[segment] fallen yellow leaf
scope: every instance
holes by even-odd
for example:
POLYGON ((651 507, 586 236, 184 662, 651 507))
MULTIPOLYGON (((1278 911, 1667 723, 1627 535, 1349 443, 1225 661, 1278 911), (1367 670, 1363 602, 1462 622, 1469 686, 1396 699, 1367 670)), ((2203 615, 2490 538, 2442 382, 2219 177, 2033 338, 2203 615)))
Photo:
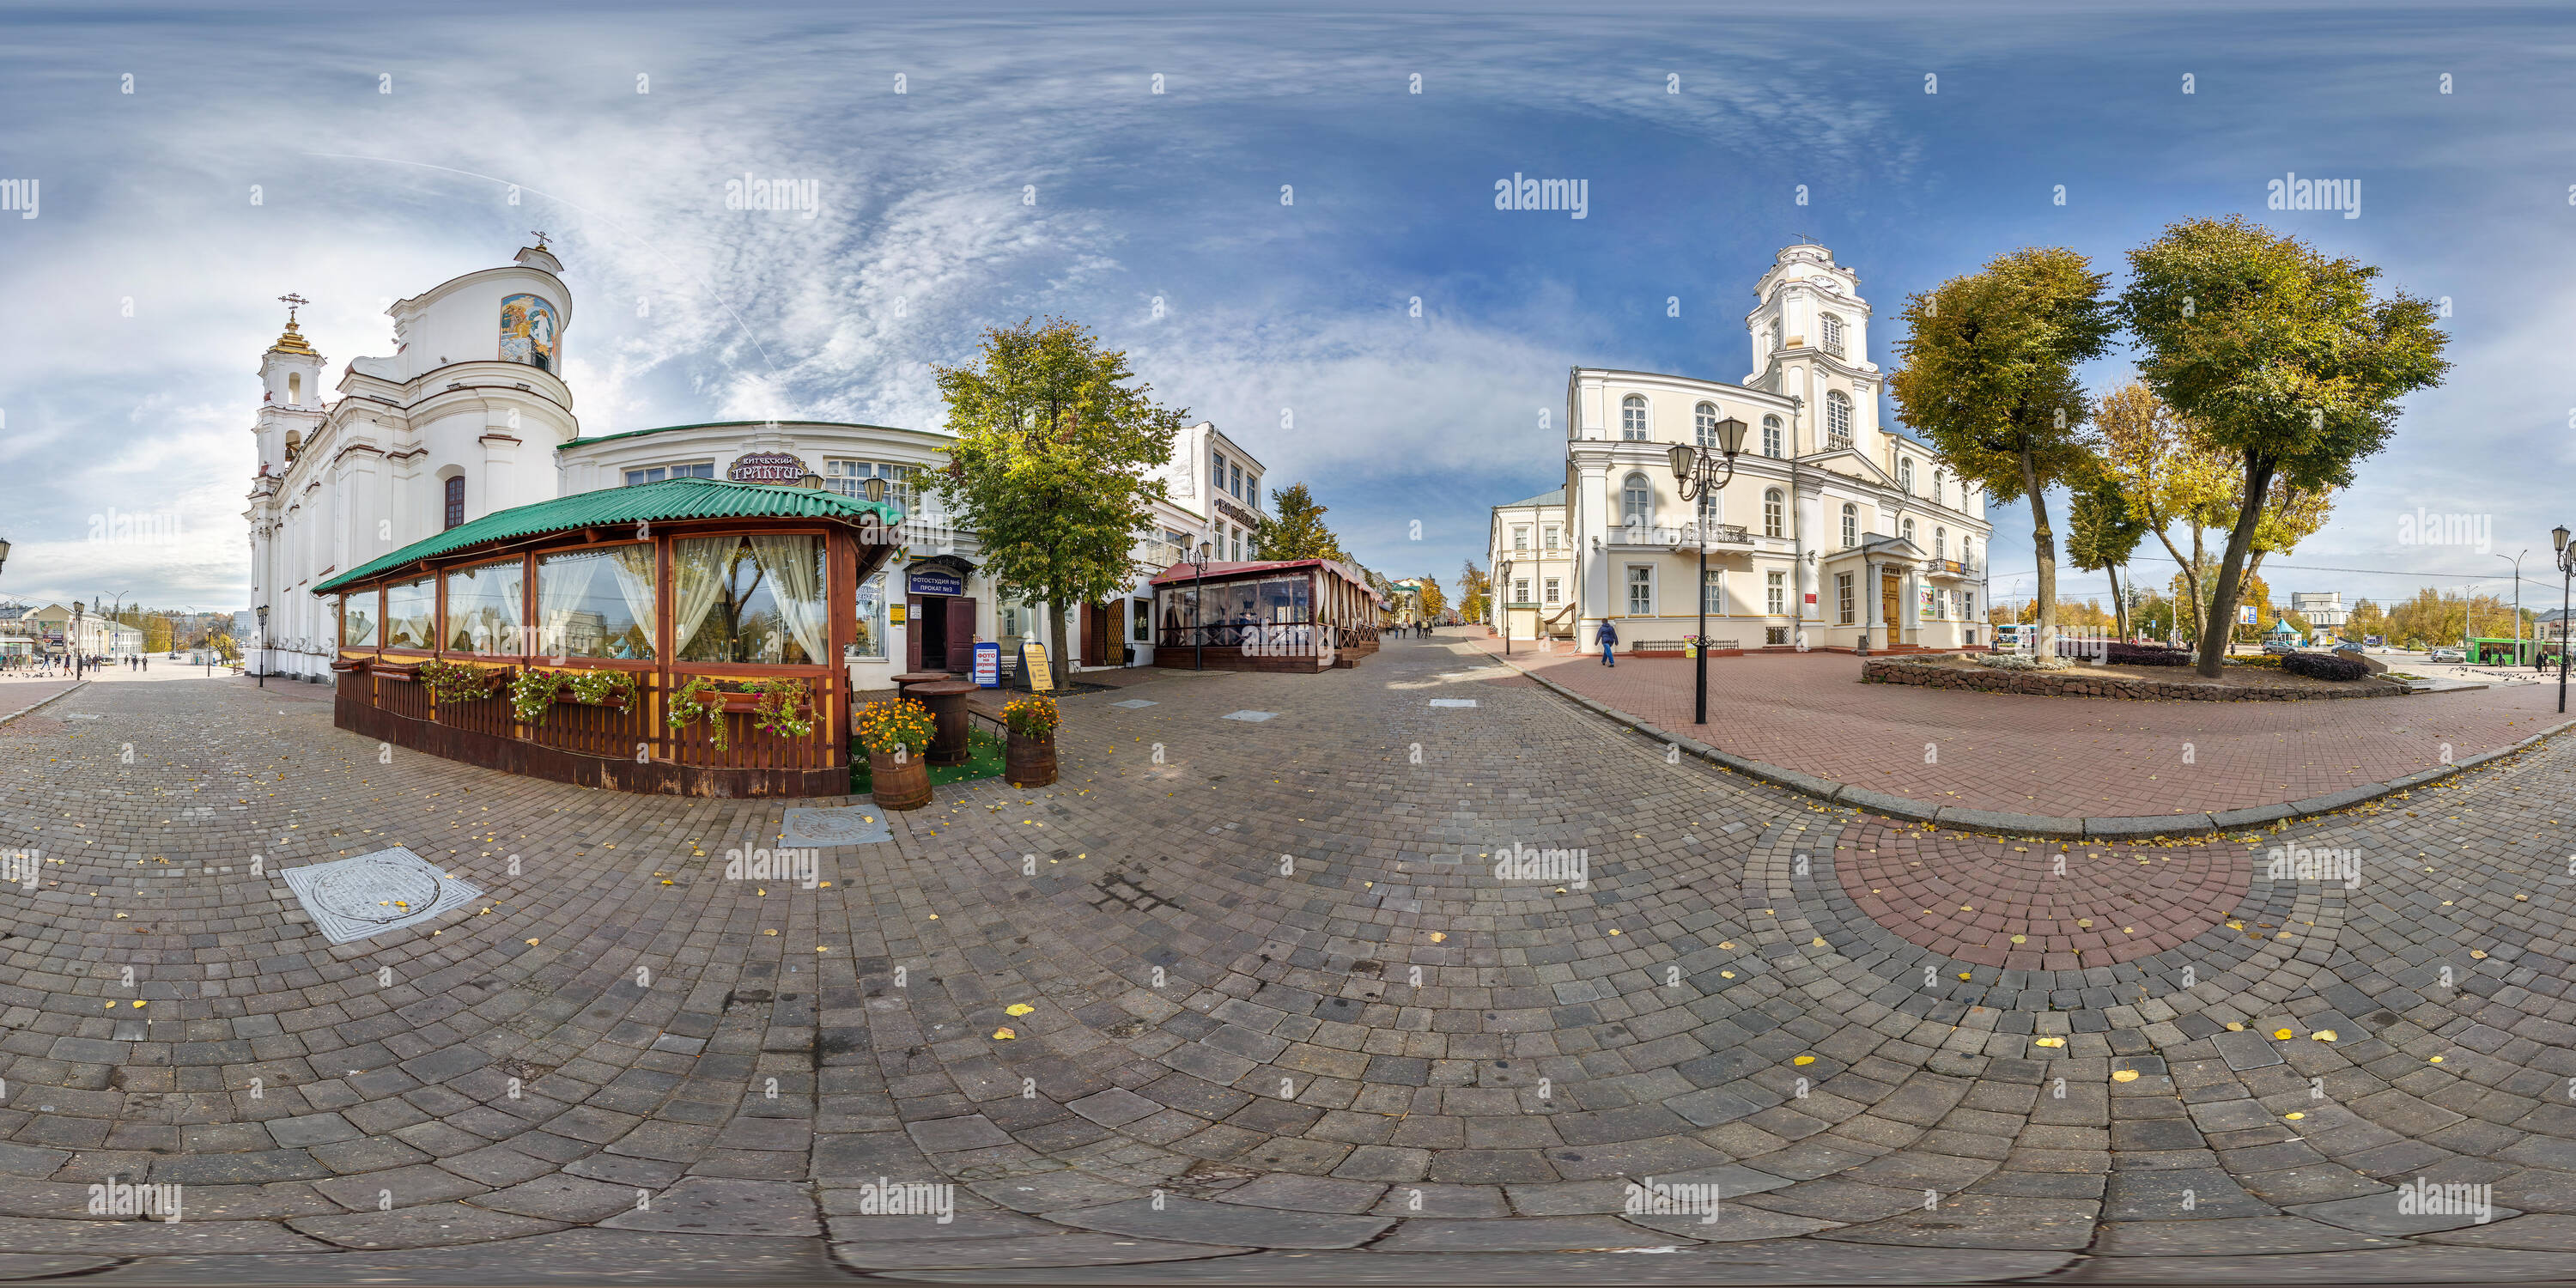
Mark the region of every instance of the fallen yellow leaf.
POLYGON ((2045 1037, 2034 1040, 2034 1045, 2045 1048, 2062 1048, 2067 1043, 2063 1037, 2045 1037))
POLYGON ((1028 1014, 1034 1012, 1034 1007, 1024 1003, 1015 1003, 1005 1008, 1007 1014, 1014 1017, 1028 1014))
POLYGON ((2133 1082, 2139 1079, 2141 1075, 2137 1070, 2123 1070, 2113 1071, 2112 1077, 2115 1082, 2126 1083, 2133 1082))
POLYGON ((994 1040, 1014 1040, 1017 1036, 1014 1030, 1008 1027, 1002 1027, 996 1029, 992 1036, 994 1040))

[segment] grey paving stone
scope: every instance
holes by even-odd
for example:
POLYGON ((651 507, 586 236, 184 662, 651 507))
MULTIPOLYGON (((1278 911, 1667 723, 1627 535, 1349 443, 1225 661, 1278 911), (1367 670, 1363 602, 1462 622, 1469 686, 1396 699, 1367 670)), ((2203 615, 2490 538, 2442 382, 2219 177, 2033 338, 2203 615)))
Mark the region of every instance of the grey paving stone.
POLYGON ((1095 1207, 1045 1213, 1045 1218, 1058 1224, 1139 1237, 1194 1243, 1269 1248, 1352 1248, 1385 1232, 1395 1222, 1379 1217, 1296 1212, 1233 1206, 1168 1196, 1159 1211, 1151 1198, 1095 1207))
POLYGON ((1165 1242, 1086 1232, 940 1242, 842 1243, 833 1245, 836 1256, 847 1265, 865 1270, 1027 1270, 1053 1267, 1130 1266, 1240 1254, 1253 1249, 1165 1242))
POLYGON ((333 1244, 356 1249, 410 1249, 493 1242, 559 1231, 568 1223, 542 1220, 455 1203, 445 1203, 395 1209, 389 1212, 374 1211, 290 1218, 285 1224, 299 1232, 333 1244))
POLYGON ((822 1231, 814 1199, 803 1185, 788 1182, 699 1177, 689 1177, 652 1197, 649 1209, 626 1211, 599 1223, 605 1228, 673 1233, 792 1237, 820 1235, 822 1231))
POLYGON ((2404 1246, 2402 1239, 2364 1233, 2291 1216, 2262 1216, 2176 1221, 2106 1221, 2093 1253, 2108 1257, 2165 1256, 2237 1257, 2285 1253, 2341 1252, 2404 1246))

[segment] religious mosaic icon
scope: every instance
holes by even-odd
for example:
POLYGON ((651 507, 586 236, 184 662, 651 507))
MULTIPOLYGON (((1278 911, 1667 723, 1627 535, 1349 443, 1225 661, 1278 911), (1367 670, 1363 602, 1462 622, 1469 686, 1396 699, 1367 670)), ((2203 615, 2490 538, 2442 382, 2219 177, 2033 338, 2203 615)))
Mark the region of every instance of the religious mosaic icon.
POLYGON ((514 294, 503 297, 500 324, 500 356, 502 360, 531 365, 550 372, 555 370, 555 341, 559 324, 553 305, 533 294, 514 294))

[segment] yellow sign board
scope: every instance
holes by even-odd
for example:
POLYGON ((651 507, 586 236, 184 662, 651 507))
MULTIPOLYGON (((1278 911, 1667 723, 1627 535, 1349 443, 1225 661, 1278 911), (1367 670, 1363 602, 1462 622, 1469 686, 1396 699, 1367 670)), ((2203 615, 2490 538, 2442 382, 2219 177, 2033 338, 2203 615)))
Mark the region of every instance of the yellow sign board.
POLYGON ((1032 692, 1045 692, 1053 689, 1051 670, 1048 661, 1045 645, 1039 642, 1031 641, 1023 644, 1023 673, 1027 678, 1032 692))
POLYGON ((900 603, 895 603, 888 606, 890 624, 897 625, 907 624, 907 605, 900 603))

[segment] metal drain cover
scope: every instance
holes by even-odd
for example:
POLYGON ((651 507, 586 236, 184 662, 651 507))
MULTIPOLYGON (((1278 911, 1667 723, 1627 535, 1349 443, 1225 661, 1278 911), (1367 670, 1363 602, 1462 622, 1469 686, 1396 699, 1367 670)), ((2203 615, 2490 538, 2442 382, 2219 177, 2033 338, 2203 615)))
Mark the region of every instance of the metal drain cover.
POLYGON ((793 808, 786 811, 781 844, 792 847, 821 847, 853 845, 891 841, 891 829, 881 810, 854 808, 793 808))
POLYGON ((471 883, 451 878, 403 846, 346 859, 285 869, 283 877, 317 927, 332 943, 344 943, 415 924, 464 907, 483 893, 471 883))

